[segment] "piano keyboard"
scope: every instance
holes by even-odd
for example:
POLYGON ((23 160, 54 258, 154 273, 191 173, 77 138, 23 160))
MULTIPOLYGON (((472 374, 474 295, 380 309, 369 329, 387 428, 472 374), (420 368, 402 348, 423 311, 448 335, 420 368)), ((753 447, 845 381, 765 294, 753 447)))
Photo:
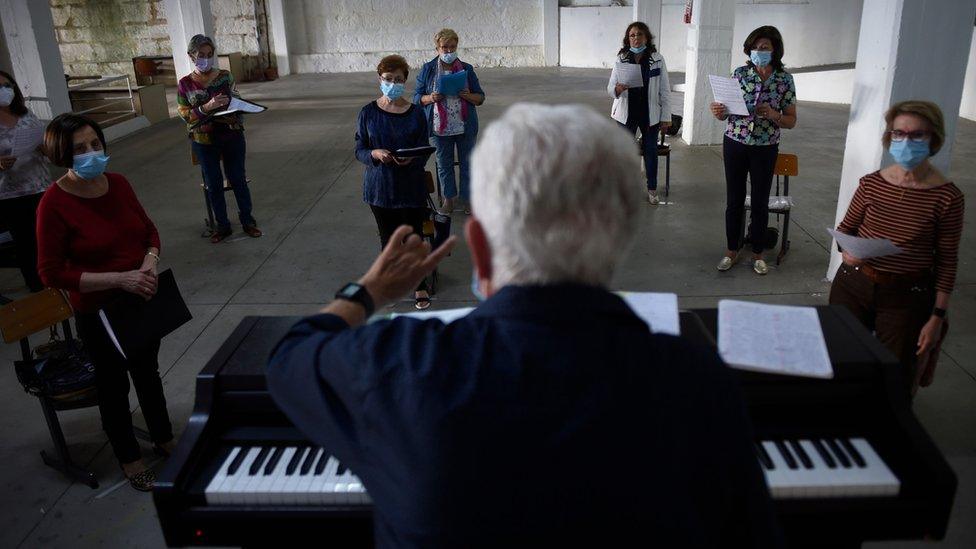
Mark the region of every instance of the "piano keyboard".
POLYGON ((233 448, 205 489, 205 497, 208 504, 231 505, 363 505, 371 502, 359 478, 321 448, 304 446, 255 446, 233 448))
POLYGON ((762 441, 755 446, 771 494, 774 499, 889 496, 898 495, 901 483, 864 438, 830 438, 826 439, 799 439, 762 441))
MULTIPOLYGON (((208 504, 233 505, 365 505, 371 502, 359 478, 323 449, 315 447, 254 446, 233 448, 207 486, 205 496, 208 504)), ((864 438, 838 439, 798 439, 762 441, 756 444, 757 454, 773 499, 888 496, 899 494, 900 482, 864 438)))

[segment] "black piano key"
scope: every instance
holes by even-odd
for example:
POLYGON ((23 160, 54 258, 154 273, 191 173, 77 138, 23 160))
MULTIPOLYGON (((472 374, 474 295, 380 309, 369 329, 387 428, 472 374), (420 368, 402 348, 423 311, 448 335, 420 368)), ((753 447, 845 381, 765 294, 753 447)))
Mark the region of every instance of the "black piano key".
POLYGON ((847 438, 841 438, 840 442, 844 449, 847 453, 853 460, 857 467, 862 468, 866 468, 866 463, 863 457, 851 443, 847 438))
POLYGON ((826 441, 828 447, 832 452, 839 462, 843 468, 851 468, 851 463, 849 459, 837 443, 835 439, 828 438, 826 441))
POLYGON ((248 473, 250 476, 254 476, 258 473, 270 450, 270 447, 263 447, 256 458, 252 463, 248 473))
POLYGON ((336 475, 341 475, 345 473, 345 472, 349 470, 341 463, 339 463, 338 466, 337 470, 336 475))
POLYGON ((264 475, 267 476, 271 474, 274 470, 278 463, 280 458, 284 451, 284 447, 277 447, 272 454, 265 467, 264 468, 264 475))
POLYGON ((777 440, 773 442, 790 469, 797 469, 799 468, 795 459, 786 446, 781 440, 777 440))
POLYGON ((804 468, 809 469, 813 469, 813 463, 812 461, 805 451, 796 440, 789 440, 789 445, 790 447, 799 459, 804 468))
POLYGON ((757 452, 758 457, 763 467, 767 470, 775 470, 775 465, 761 443, 755 444, 757 452))
POLYGON ((285 475, 288 476, 292 476, 299 465, 303 456, 309 449, 305 447, 299 447, 293 455, 286 468, 285 475))
POLYGON ((248 453, 250 449, 247 447, 241 447, 238 452, 236 456, 229 466, 227 474, 230 475, 234 475, 240 467, 244 459, 248 453))
POLYGON ((321 475, 325 469, 328 461, 329 456, 327 452, 323 450, 321 453, 318 461, 315 467, 314 472, 315 475, 321 475))
POLYGON ((320 448, 310 448, 310 450, 307 454, 301 466, 300 473, 303 476, 308 474, 312 467, 315 463, 315 460, 322 451, 320 448))
POLYGON ((822 459, 831 470, 837 467, 836 462, 829 452, 825 447, 820 439, 813 439, 812 443, 818 452, 822 459))

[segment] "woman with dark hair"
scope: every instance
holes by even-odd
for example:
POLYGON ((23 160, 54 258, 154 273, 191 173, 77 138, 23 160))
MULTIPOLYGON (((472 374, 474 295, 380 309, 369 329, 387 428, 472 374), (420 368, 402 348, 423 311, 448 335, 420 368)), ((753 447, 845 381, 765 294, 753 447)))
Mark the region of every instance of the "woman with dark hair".
POLYGON ((659 133, 665 132, 671 123, 670 87, 666 64, 664 59, 653 44, 653 37, 647 25, 642 22, 633 22, 626 29, 621 48, 618 53, 617 62, 640 65, 643 86, 631 88, 619 82, 617 64, 614 65, 607 88, 608 93, 614 99, 610 116, 632 134, 640 130, 643 143, 643 155, 646 171, 648 200, 650 204, 658 204, 657 187, 657 138, 659 133))
POLYGON ((732 76, 740 83, 750 115, 744 116, 728 114, 724 105, 717 102, 711 103, 711 111, 718 120, 728 120, 723 145, 723 154, 727 187, 726 226, 727 252, 717 266, 718 271, 728 271, 738 259, 739 251, 743 244, 741 239, 747 175, 751 186, 751 222, 752 268, 759 275, 768 274, 768 267, 763 258, 763 253, 768 217, 768 202, 778 150, 781 129, 792 129, 797 123, 795 84, 792 77, 785 69, 782 61, 784 50, 782 37, 774 26, 762 26, 751 32, 743 44, 743 51, 748 57, 747 63, 732 72, 732 76))
POLYGON ((246 234, 251 237, 262 237, 252 213, 252 203, 245 173, 245 160, 246 148, 242 115, 238 113, 215 117, 211 115, 226 108, 232 96, 239 97, 233 76, 229 71, 218 68, 214 42, 211 38, 203 35, 194 35, 186 49, 195 67, 190 74, 180 79, 177 89, 178 114, 186 121, 192 149, 200 164, 217 226, 211 238, 211 243, 219 243, 232 234, 224 193, 224 174, 230 183, 239 209, 239 219, 246 234))
POLYGON ((116 349, 99 318, 99 310, 126 291, 148 300, 156 291, 160 243, 157 229, 142 207, 128 181, 120 174, 103 172, 108 160, 103 132, 97 123, 79 115, 61 114, 47 126, 43 146, 51 163, 69 170, 45 192, 39 206, 37 228, 40 277, 47 286, 67 291, 74 309, 78 332, 95 367, 99 409, 104 430, 129 483, 139 491, 151 491, 156 474, 144 464, 133 431, 128 399, 130 375, 156 452, 165 456, 171 452, 175 444, 158 369, 159 340, 124 356, 116 349))
POLYGON ((13 77, 6 72, 0 70, 0 218, 13 237, 16 255, 23 279, 31 292, 41 291, 44 287, 37 273, 36 210, 44 192, 50 184, 50 174, 40 147, 13 157, 15 137, 20 131, 36 132, 43 128, 43 123, 27 109, 22 92, 13 77))
MULTIPOLYGON (((405 83, 409 73, 409 65, 401 55, 389 55, 381 59, 377 67, 381 96, 362 108, 358 116, 355 157, 365 165, 363 184, 363 199, 370 207, 378 228, 381 250, 386 248, 387 242, 397 228, 402 225, 411 226, 415 234, 422 235, 422 225, 428 215, 427 202, 428 198, 424 167, 426 157, 396 158, 393 153, 399 149, 429 146, 428 122, 423 108, 404 99, 405 83)), ((431 305, 426 281, 421 281, 415 292, 415 308, 424 310, 431 305)))
POLYGON ((889 239, 904 251, 898 254, 862 259, 842 249, 843 263, 834 278, 829 295, 829 303, 846 305, 902 363, 906 381, 913 391, 932 382, 939 345, 945 334, 947 311, 957 272, 959 246, 963 225, 964 197, 960 189, 929 162, 929 158, 938 153, 945 140, 944 116, 938 106, 931 102, 911 100, 894 104, 885 115, 886 126, 882 141, 894 161, 892 165, 862 177, 838 231, 860 237, 889 239))

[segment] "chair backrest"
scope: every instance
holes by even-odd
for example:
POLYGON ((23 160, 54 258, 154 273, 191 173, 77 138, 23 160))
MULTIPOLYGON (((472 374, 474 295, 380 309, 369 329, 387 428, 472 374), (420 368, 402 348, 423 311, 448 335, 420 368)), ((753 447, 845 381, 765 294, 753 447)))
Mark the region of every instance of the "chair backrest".
POLYGON ((73 314, 71 307, 63 293, 55 289, 49 288, 42 291, 17 300, 0 307, 0 332, 5 343, 12 343, 70 318, 73 314))
POLYGON ((796 154, 791 154, 779 153, 776 162, 774 169, 774 174, 781 176, 794 176, 798 175, 798 160, 796 154))

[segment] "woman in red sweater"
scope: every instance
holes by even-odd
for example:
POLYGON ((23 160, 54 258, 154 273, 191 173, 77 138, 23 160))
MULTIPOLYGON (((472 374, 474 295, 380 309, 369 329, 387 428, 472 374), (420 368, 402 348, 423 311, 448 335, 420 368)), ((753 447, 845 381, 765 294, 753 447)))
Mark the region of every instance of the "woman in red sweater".
POLYGON ((885 115, 887 125, 882 141, 896 163, 862 177, 838 231, 863 238, 889 239, 904 251, 893 255, 862 259, 843 250, 843 262, 833 281, 829 302, 847 306, 902 363, 912 391, 931 382, 939 345, 946 329, 945 321, 956 276, 964 208, 964 194, 928 161, 939 151, 945 139, 943 116, 938 106, 927 101, 906 101, 893 105, 885 115))
POLYGON ((98 310, 125 291, 148 299, 155 294, 160 242, 156 228, 143 209, 128 182, 122 175, 103 172, 107 162, 105 138, 98 124, 82 116, 65 114, 55 118, 46 129, 44 147, 51 163, 70 169, 46 191, 38 206, 38 272, 44 285, 68 291, 75 312, 78 331, 96 368, 96 381, 102 424, 126 477, 136 490, 151 491, 156 475, 144 463, 133 431, 128 399, 130 375, 157 453, 168 456, 175 445, 158 368, 159 341, 125 358, 117 351, 100 322, 98 310))

